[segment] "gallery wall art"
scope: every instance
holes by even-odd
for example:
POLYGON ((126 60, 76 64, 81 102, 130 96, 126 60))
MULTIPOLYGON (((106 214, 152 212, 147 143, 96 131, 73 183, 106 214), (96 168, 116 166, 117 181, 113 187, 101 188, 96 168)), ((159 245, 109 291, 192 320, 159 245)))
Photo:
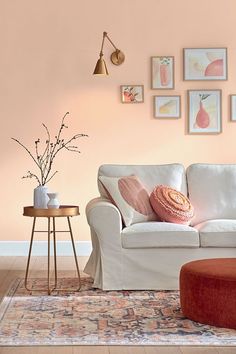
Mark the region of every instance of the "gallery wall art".
POLYGON ((157 118, 161 118, 165 119, 170 118, 180 118, 180 96, 154 96, 154 117, 157 118))
POLYGON ((184 48, 184 80, 227 80, 227 48, 184 48))
POLYGON ((236 94, 232 94, 234 95, 230 95, 230 107, 231 113, 230 117, 231 121, 232 121, 236 122, 236 94))
POLYGON ((194 134, 216 134, 220 133, 222 129, 221 124, 221 90, 188 90, 188 121, 189 133, 194 134))
POLYGON ((144 102, 144 86, 142 85, 122 85, 120 86, 121 94, 121 102, 124 103, 140 103, 144 102))
POLYGON ((151 83, 152 89, 174 89, 174 57, 172 56, 157 56, 151 58, 151 83))
MULTIPOLYGON (((222 94, 218 87, 210 89, 207 88, 187 90, 188 102, 186 113, 188 124, 188 134, 218 134, 222 132, 222 94)), ((218 48, 183 48, 183 81, 222 81, 228 79, 227 56, 227 48, 222 47, 218 48)), ((175 60, 174 56, 157 56, 151 56, 151 89, 156 90, 173 90, 175 87, 175 60)), ((176 119, 181 117, 181 95, 157 95, 153 96, 153 117, 159 119, 176 119)), ((144 85, 121 85, 121 103, 137 103, 144 102, 144 85)), ((236 94, 230 95, 230 120, 236 123, 236 94)))

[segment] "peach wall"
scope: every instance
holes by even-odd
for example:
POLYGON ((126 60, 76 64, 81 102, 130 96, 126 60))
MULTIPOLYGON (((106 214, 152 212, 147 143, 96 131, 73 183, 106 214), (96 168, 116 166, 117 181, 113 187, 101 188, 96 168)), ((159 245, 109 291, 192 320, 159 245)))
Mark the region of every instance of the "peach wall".
POLYGON ((77 233, 79 240, 89 240, 89 230, 86 222, 84 210, 87 202, 97 194, 96 177, 98 166, 103 163, 157 164, 162 163, 179 162, 187 165, 196 162, 227 163, 235 163, 236 131, 236 124, 229 122, 229 94, 236 93, 236 61, 235 20, 236 4, 235 0, 145 0, 95 0, 0 0, 0 41, 1 45, 0 66, 1 128, 0 132, 1 156, 1 240, 29 240, 30 220, 21 216, 23 205, 31 204, 34 185, 32 181, 22 181, 20 178, 32 165, 27 156, 9 139, 11 136, 18 137, 28 145, 42 133, 40 122, 46 122, 51 130, 55 130, 61 117, 66 111, 70 111, 69 125, 71 133, 82 132, 89 134, 90 138, 81 141, 80 145, 82 153, 79 157, 66 153, 58 159, 56 167, 61 173, 48 185, 51 189, 60 193, 60 200, 64 203, 78 203, 81 208, 81 217, 73 220, 77 233), (219 135, 207 136, 195 136, 186 134, 186 89, 222 89, 223 133, 219 135), (153 95, 164 92, 150 89, 150 58, 154 55, 175 55, 175 90, 165 91, 166 94, 180 94, 182 98, 182 119, 164 121, 153 118, 153 95), (183 82, 182 77, 182 48, 187 47, 228 47, 228 66, 229 78, 227 82, 183 82), (105 55, 110 73, 110 77, 100 78, 91 75, 99 53, 102 33, 105 29, 114 41, 126 53, 126 62, 120 67, 113 66, 108 59, 112 49, 107 42, 105 49, 105 55), (119 86, 122 84, 145 84, 145 103, 133 105, 120 104, 119 86))

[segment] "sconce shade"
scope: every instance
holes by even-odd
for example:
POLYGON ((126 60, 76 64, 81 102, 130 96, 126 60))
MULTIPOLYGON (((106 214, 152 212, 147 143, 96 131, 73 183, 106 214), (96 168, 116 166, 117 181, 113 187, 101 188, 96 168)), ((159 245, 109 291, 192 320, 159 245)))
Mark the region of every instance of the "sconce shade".
POLYGON ((100 57, 96 64, 95 69, 93 73, 93 75, 109 75, 106 65, 106 64, 103 58, 103 48, 105 39, 107 39, 115 49, 115 52, 112 53, 110 58, 112 63, 115 65, 120 65, 124 62, 125 58, 125 56, 123 52, 117 48, 111 40, 107 33, 108 32, 103 32, 103 38, 100 53, 100 57))
POLYGON ((105 60, 103 58, 99 58, 97 62, 94 70, 93 75, 109 75, 106 65, 105 60))

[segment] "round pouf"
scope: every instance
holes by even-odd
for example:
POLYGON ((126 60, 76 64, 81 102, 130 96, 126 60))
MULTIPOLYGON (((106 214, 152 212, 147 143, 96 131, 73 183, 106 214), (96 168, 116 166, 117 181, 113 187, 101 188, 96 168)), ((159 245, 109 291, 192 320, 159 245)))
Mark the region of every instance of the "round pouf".
POLYGON ((180 273, 180 298, 181 308, 184 316, 194 321, 215 326, 236 329, 236 258, 220 258, 218 259, 209 259, 194 261, 188 263, 182 266, 180 273))

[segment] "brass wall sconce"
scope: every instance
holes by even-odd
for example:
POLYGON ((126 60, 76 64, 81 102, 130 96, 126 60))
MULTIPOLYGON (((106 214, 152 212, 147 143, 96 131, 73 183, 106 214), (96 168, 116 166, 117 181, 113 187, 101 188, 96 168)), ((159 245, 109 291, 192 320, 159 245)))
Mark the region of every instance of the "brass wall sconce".
POLYGON ((100 54, 100 58, 98 60, 94 70, 93 75, 109 75, 105 61, 103 58, 103 48, 105 39, 106 37, 115 49, 115 51, 111 54, 110 58, 112 63, 117 66, 122 64, 124 62, 125 58, 125 56, 123 52, 116 47, 107 34, 107 32, 103 32, 103 37, 100 54))

